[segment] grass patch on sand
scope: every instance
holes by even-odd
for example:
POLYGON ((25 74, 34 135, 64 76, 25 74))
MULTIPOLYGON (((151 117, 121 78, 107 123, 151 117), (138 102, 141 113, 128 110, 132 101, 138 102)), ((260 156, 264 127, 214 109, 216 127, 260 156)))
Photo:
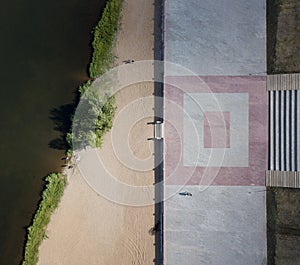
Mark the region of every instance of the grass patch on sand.
POLYGON ((65 187, 66 183, 66 177, 61 174, 53 173, 46 177, 46 183, 47 183, 43 192, 41 201, 33 219, 32 225, 28 228, 27 235, 27 242, 26 242, 24 258, 22 265, 33 265, 37 263, 38 259, 38 250, 41 243, 46 236, 46 228, 50 220, 51 215, 57 207, 59 203, 65 187))

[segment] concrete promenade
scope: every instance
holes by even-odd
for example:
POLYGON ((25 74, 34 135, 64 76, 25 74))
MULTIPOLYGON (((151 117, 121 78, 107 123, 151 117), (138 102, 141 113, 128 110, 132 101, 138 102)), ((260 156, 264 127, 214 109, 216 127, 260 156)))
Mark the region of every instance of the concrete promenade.
POLYGON ((268 134, 268 93, 266 87, 266 2, 261 0, 242 1, 238 0, 218 1, 190 0, 186 1, 169 0, 165 1, 165 60, 178 64, 185 68, 166 66, 165 73, 164 102, 164 177, 165 181, 164 226, 164 264, 173 265, 181 264, 202 265, 237 265, 244 264, 251 265, 266 264, 267 256, 265 190, 265 172, 267 168, 268 134), (193 196, 183 196, 184 191, 190 192, 193 196))

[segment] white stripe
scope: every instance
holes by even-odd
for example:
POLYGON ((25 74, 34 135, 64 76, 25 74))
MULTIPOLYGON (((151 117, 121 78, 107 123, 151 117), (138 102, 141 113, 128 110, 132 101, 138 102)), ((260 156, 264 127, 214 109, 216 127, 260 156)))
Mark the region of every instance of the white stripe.
POLYGON ((285 169, 284 168, 284 137, 284 116, 285 112, 284 107, 284 91, 281 91, 281 109, 279 110, 281 113, 281 120, 280 122, 281 130, 280 134, 281 132, 281 170, 285 169))
POLYGON ((279 109, 279 91, 275 91, 276 95, 275 116, 276 120, 275 137, 276 159, 275 161, 276 163, 274 167, 275 170, 279 170, 279 125, 279 115, 278 115, 280 110, 279 109))
POLYGON ((270 97, 270 107, 269 105, 270 111, 270 129, 269 127, 270 133, 270 140, 269 138, 270 152, 269 156, 270 162, 270 170, 273 170, 274 168, 273 158, 274 146, 274 138, 273 121, 274 115, 273 94, 274 92, 272 91, 271 90, 269 95, 270 97))
POLYGON ((286 152, 287 150, 286 155, 287 167, 287 171, 291 170, 290 169, 289 158, 290 157, 289 154, 290 149, 289 142, 290 137, 289 136, 290 129, 289 118, 289 95, 290 91, 286 91, 286 152))
POLYGON ((294 90, 293 90, 289 92, 292 93, 292 113, 291 111, 292 119, 291 127, 292 133, 292 147, 291 145, 292 154, 291 171, 293 171, 295 170, 295 166, 294 159, 295 154, 294 149, 295 151, 295 133, 294 135, 295 127, 295 123, 294 121, 295 117, 295 113, 294 109, 295 105, 295 94, 294 90))
POLYGON ((298 151, 297 155, 298 165, 298 171, 300 171, 300 132, 299 134, 300 126, 300 109, 299 105, 300 101, 300 90, 297 91, 298 96, 297 107, 297 116, 298 114, 297 129, 298 145, 298 151))

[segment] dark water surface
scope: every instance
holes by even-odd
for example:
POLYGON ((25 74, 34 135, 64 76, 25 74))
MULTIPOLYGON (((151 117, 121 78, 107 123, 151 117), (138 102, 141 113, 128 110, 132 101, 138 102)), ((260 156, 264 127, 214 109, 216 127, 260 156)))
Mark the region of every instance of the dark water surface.
POLYGON ((0 16, 0 103, 1 124, 0 129, 0 227, 0 264, 7 265, 19 264, 21 260, 25 235, 25 227, 29 225, 38 202, 43 183, 43 179, 49 172, 61 170, 62 160, 65 151, 56 149, 62 147, 53 140, 61 135, 54 129, 55 125, 49 117, 53 109, 72 102, 75 97, 74 93, 77 87, 87 79, 86 71, 91 52, 90 47, 91 31, 99 19, 105 0, 62 0, 58 1, 16 0, 15 1, 1 1, 0 16), (48 146, 52 140, 52 147, 48 146))

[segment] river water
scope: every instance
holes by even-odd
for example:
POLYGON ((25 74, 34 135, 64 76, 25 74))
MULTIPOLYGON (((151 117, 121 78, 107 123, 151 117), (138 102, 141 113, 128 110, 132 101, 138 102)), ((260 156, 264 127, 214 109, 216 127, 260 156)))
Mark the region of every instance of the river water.
POLYGON ((63 163, 64 152, 62 143, 59 139, 61 133, 55 129, 54 116, 58 122, 63 119, 75 97, 76 88, 87 79, 87 67, 91 54, 90 44, 92 27, 97 23, 106 0, 62 0, 58 1, 16 0, 1 2, 0 17, 0 98, 1 102, 0 107, 1 120, 0 133, 0 222, 0 264, 7 265, 19 264, 21 260, 26 230, 36 209, 44 182, 43 178, 52 171, 60 171, 63 163))

